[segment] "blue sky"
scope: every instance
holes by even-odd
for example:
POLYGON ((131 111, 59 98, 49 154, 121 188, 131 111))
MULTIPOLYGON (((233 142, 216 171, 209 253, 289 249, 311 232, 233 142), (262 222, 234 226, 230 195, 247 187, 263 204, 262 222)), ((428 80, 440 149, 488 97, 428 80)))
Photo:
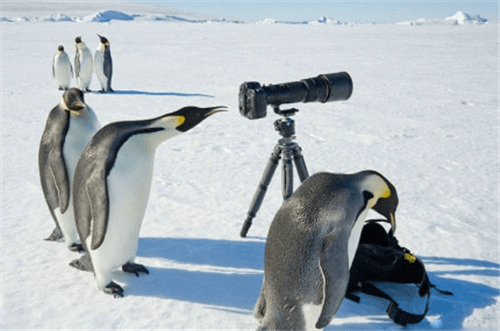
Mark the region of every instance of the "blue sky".
POLYGON ((144 2, 154 2, 174 10, 204 15, 214 18, 224 17, 228 19, 249 20, 258 20, 268 18, 287 20, 312 20, 324 16, 329 17, 343 21, 364 23, 369 22, 390 23, 421 18, 437 18, 441 19, 455 14, 459 10, 472 15, 478 15, 491 21, 498 21, 498 1, 442 1, 438 0, 420 1, 401 0, 397 1, 386 0, 342 1, 335 0, 315 1, 255 1, 235 0, 231 1, 217 0, 203 1, 195 0, 173 1, 158 1, 140 1, 144 2))

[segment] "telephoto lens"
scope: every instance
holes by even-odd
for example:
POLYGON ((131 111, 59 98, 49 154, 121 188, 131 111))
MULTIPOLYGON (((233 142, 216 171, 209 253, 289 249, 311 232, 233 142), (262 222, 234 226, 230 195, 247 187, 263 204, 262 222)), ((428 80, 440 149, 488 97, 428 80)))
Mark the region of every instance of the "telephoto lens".
POLYGON ((304 79, 299 81, 272 85, 262 86, 257 82, 245 82, 240 86, 239 99, 240 114, 250 119, 265 118, 267 105, 271 105, 277 107, 282 104, 304 102, 326 102, 346 100, 349 99, 353 91, 353 83, 350 75, 346 72, 338 72, 340 73, 323 74, 313 78, 304 79))

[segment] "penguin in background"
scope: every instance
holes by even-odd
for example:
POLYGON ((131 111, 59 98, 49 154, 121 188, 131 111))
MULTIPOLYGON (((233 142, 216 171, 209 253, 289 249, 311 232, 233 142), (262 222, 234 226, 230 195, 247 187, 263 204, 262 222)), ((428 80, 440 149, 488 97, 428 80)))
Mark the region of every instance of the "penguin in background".
POLYGON ((94 61, 95 71, 102 88, 99 92, 114 92, 111 86, 113 68, 109 40, 105 37, 98 35, 100 42, 96 50, 94 57, 94 61))
POLYGON ((52 64, 52 74, 56 82, 56 84, 59 90, 67 90, 70 88, 71 80, 73 73, 73 69, 68 55, 65 51, 63 45, 58 45, 58 51, 54 54, 52 64))
POLYGON ((80 156, 89 140, 97 131, 100 126, 99 122, 92 108, 85 103, 83 92, 76 88, 69 88, 63 95, 59 104, 50 111, 40 143, 38 156, 40 180, 45 199, 56 226, 53 232, 46 240, 57 241, 64 239, 67 247, 73 251, 81 251, 82 247, 78 237, 74 216, 71 195, 74 171, 80 156))
POLYGON ((82 40, 81 37, 77 37, 75 40, 76 49, 74 61, 75 71, 75 76, 78 88, 84 92, 90 92, 89 86, 90 86, 92 80, 93 68, 93 58, 91 52, 82 40))
POLYGON ((109 124, 97 132, 84 150, 76 168, 73 187, 73 203, 78 233, 86 253, 80 259, 72 261, 70 265, 81 270, 93 271, 98 289, 116 297, 123 296, 124 291, 121 286, 112 281, 112 272, 119 267, 125 272, 137 275, 150 272, 142 265, 134 263, 137 250, 139 233, 150 194, 156 148, 163 142, 191 129, 210 116, 218 112, 223 111, 225 107, 200 108, 194 107, 186 107, 172 113, 148 120, 117 122, 109 124))
POLYGON ((261 323, 258 330, 307 330, 322 329, 330 323, 341 306, 348 284, 350 268, 356 252, 367 213, 370 208, 387 218, 395 231, 395 213, 398 203, 396 188, 384 177, 375 171, 363 171, 351 175, 342 174, 319 173, 310 177, 284 202, 271 223, 265 247, 264 277, 260 295, 254 309, 254 315, 261 323))

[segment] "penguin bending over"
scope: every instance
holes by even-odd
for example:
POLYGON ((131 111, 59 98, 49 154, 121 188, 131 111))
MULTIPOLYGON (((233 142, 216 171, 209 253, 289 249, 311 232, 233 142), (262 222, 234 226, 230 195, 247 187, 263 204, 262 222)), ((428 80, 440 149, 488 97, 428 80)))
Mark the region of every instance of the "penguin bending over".
POLYGON ((345 295, 349 278, 349 270, 356 252, 367 213, 370 207, 387 218, 395 229, 395 213, 398 203, 396 188, 384 177, 375 171, 363 171, 350 175, 342 174, 318 173, 308 178, 283 204, 275 216, 270 227, 265 248, 264 278, 260 296, 254 308, 254 316, 262 322, 258 330, 299 330, 322 329, 329 324, 339 309, 345 295))
POLYGON ((112 60, 111 56, 110 45, 108 39, 102 36, 98 35, 100 42, 95 53, 94 57, 94 61, 95 71, 100 83, 102 88, 100 92, 114 92, 111 87, 112 73, 112 60))
POLYGON ((73 211, 73 203, 71 199, 71 189, 73 181, 73 174, 80 156, 86 145, 100 126, 99 122, 92 108, 85 104, 83 92, 76 88, 72 88, 64 92, 60 104, 56 106, 50 111, 40 143, 38 156, 40 179, 43 192, 52 217, 55 221, 56 227, 47 240, 58 241, 64 237, 65 242, 70 250, 78 251, 82 249, 77 233, 73 211))
POLYGON ((98 289, 115 296, 123 296, 123 289, 111 279, 112 271, 121 266, 123 271, 137 275, 141 273, 149 273, 145 267, 134 262, 138 246, 138 237, 149 197, 156 149, 164 141, 189 130, 211 115, 221 111, 221 107, 206 108, 186 107, 177 111, 149 120, 118 122, 109 124, 98 131, 88 144, 77 165, 73 187, 74 192, 73 199, 75 215, 79 236, 87 254, 80 259, 72 261, 70 265, 82 270, 93 271, 98 289))
POLYGON ((89 86, 90 86, 92 80, 93 68, 93 60, 91 52, 80 37, 75 38, 76 50, 74 61, 75 71, 75 76, 77 85, 81 91, 86 92, 90 92, 89 86))
POLYGON ((68 54, 64 50, 64 46, 60 45, 56 54, 54 54, 52 64, 52 74, 56 81, 56 84, 59 90, 66 90, 70 89, 71 79, 73 75, 73 70, 68 54))

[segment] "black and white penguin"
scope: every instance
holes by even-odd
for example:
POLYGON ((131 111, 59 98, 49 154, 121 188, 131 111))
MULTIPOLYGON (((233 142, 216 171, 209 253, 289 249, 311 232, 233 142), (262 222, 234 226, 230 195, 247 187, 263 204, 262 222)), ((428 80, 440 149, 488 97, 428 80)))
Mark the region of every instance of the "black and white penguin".
POLYGON ((264 278, 260 296, 254 308, 254 316, 261 322, 259 330, 301 330, 322 329, 331 322, 341 305, 347 288, 350 268, 358 246, 362 228, 368 211, 371 208, 387 218, 395 228, 395 213, 398 203, 396 188, 384 177, 375 171, 364 171, 353 174, 318 173, 308 178, 283 204, 275 216, 270 227, 265 248, 264 278))
POLYGON ((117 122, 108 125, 99 130, 88 144, 79 161, 76 169, 73 188, 74 192, 73 197, 75 215, 79 236, 87 253, 81 259, 73 261, 69 265, 83 270, 94 271, 98 289, 115 296, 123 296, 123 288, 112 281, 112 272, 120 266, 124 272, 136 274, 149 272, 144 266, 133 263, 138 247, 138 236, 150 194, 156 148, 163 142, 189 130, 211 115, 223 110, 222 107, 204 108, 186 107, 177 111, 149 120, 117 122))
POLYGON ((59 90, 69 90, 71 83, 71 79, 73 75, 73 69, 68 55, 65 51, 63 45, 58 45, 58 51, 54 54, 52 64, 52 73, 55 80, 57 86, 59 90))
POLYGON ((98 35, 100 39, 100 43, 99 43, 94 56, 94 60, 95 72, 98 78, 102 88, 100 92, 114 92, 111 86, 113 68, 109 40, 105 37, 98 35))
POLYGON ((55 241, 63 239, 70 250, 81 250, 81 245, 78 236, 75 223, 71 193, 74 172, 79 158, 88 142, 98 130, 100 126, 98 119, 91 107, 84 103, 84 94, 78 88, 72 88, 64 92, 60 103, 50 111, 40 143, 38 158, 41 184, 45 199, 56 225, 55 229, 46 240, 55 241))
POLYGON ((75 40, 76 49, 74 61, 75 71, 75 76, 78 88, 84 92, 88 92, 91 90, 89 88, 92 80, 93 68, 93 58, 91 52, 82 40, 81 37, 77 37, 75 40))

